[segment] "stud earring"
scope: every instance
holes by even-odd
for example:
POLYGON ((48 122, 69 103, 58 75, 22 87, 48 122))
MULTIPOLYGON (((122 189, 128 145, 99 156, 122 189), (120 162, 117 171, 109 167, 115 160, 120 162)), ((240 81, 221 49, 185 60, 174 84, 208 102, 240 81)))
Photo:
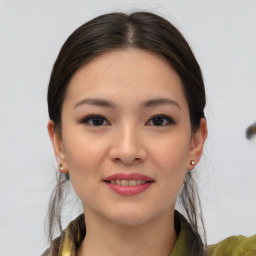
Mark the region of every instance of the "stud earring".
POLYGON ((195 161, 193 159, 192 161, 191 159, 190 164, 194 166, 195 165, 195 161))
POLYGON ((60 170, 60 172, 63 171, 63 165, 61 164, 59 164, 60 170))

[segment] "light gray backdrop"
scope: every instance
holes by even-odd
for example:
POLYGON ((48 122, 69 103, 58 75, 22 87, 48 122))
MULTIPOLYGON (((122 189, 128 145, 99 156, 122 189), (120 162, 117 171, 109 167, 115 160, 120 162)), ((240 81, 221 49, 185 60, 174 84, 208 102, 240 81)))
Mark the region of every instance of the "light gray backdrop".
POLYGON ((47 120, 46 90, 52 65, 63 42, 74 29, 86 21, 100 14, 112 11, 148 10, 161 14, 175 24, 184 34, 190 43, 201 65, 204 75, 208 97, 207 115, 209 126, 209 135, 203 160, 200 167, 201 179, 200 185, 209 244, 234 234, 253 235, 256 231, 256 166, 256 145, 245 139, 245 128, 256 119, 256 0, 241 0, 150 0, 146 1, 88 0, 71 1, 65 0, 0 0, 0 149, 0 256, 27 255, 40 255, 46 246, 43 224, 49 196, 53 183, 55 163, 52 150, 46 129, 47 120))

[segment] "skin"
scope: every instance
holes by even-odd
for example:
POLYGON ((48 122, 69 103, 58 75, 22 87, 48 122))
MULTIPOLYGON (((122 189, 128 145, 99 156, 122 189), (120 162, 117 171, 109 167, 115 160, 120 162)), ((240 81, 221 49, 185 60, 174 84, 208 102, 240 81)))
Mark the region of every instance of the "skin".
POLYGON ((115 50, 102 54, 80 68, 73 76, 68 86, 62 110, 62 138, 55 131, 54 123, 51 119, 48 124, 48 129, 58 163, 63 165, 63 173, 69 172, 71 181, 75 191, 83 203, 87 233, 77 255, 137 255, 161 255, 165 256, 170 254, 176 241, 176 233, 174 227, 174 212, 176 198, 182 186, 186 171, 193 168, 189 161, 199 162, 205 140, 207 136, 207 127, 205 119, 201 118, 201 125, 195 134, 191 134, 191 129, 188 106, 182 87, 182 83, 179 77, 170 65, 162 57, 150 52, 131 48, 115 50), (111 190, 102 180, 108 176, 119 172, 126 173, 139 173, 153 178, 154 182, 148 189, 136 195, 130 196, 123 196, 111 190), (105 99, 116 106, 110 107, 93 105, 80 102, 89 98, 105 99), (140 106, 143 102, 158 98, 171 99, 174 103, 154 104, 149 107, 140 106), (97 114, 102 116, 100 125, 96 125, 92 121, 82 122, 85 117, 93 114, 97 114), (171 121, 165 118, 159 117, 160 124, 156 122, 155 116, 160 114, 170 117, 171 121))

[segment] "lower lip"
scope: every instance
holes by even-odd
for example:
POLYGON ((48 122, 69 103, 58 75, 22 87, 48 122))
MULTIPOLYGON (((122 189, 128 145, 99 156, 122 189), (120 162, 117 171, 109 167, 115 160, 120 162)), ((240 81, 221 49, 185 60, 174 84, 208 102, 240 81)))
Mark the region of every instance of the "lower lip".
POLYGON ((126 196, 132 196, 141 193, 149 188, 153 183, 154 182, 149 182, 144 184, 133 186, 123 186, 109 183, 105 182, 105 184, 109 186, 112 190, 121 195, 126 196))

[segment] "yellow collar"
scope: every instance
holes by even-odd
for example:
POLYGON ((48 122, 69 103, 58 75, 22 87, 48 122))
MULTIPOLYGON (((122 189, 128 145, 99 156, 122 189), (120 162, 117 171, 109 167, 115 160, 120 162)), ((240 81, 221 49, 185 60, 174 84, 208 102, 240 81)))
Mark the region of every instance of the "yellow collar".
MULTIPOLYGON (((79 247, 84 238, 86 234, 85 222, 83 213, 76 218, 76 219, 72 221, 62 233, 60 237, 56 238, 52 243, 50 249, 50 256, 76 256, 76 251, 79 247)), ((173 250, 170 256, 184 256, 188 254, 187 242, 191 234, 191 229, 189 225, 183 216, 177 211, 175 211, 175 225, 176 231, 178 236, 173 250)))

